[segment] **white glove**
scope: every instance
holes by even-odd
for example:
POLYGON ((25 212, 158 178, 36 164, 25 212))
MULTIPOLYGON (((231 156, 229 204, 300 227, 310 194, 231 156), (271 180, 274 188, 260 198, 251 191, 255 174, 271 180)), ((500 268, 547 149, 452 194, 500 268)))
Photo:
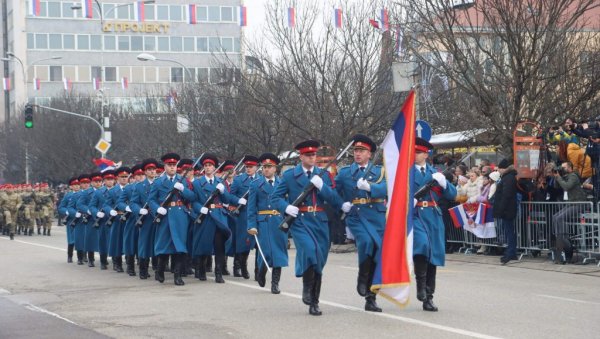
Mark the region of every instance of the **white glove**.
POLYGON ((96 216, 101 219, 101 217, 102 219, 105 215, 106 214, 100 211, 98 212, 97 212, 96 216))
POLYGON ((299 210, 299 208, 295 206, 291 205, 288 205, 285 210, 285 212, 289 215, 294 216, 292 217, 297 217, 299 210))
POLYGON ((148 210, 144 208, 141 208, 139 212, 140 215, 146 215, 148 214, 148 210))
POLYGON ((447 181, 445 177, 442 173, 437 172, 433 174, 432 173, 432 178, 437 181, 440 186, 444 189, 447 187, 447 181))
POLYGON ((129 206, 126 206, 125 211, 131 213, 132 211, 129 206))
POLYGON ((353 205, 351 202, 344 202, 341 208, 344 213, 349 213, 353 205))
POLYGON ((81 213, 80 212, 76 212, 75 216, 76 218, 80 218, 81 217, 81 213))
POLYGON ((244 198, 240 198, 238 201, 238 205, 244 205, 244 207, 247 203, 247 200, 244 198))
POLYGON ((413 205, 413 207, 417 207, 416 206, 418 202, 418 200, 416 198, 412 199, 414 200, 413 205))
POLYGON ((468 197, 467 203, 475 203, 477 201, 477 197, 470 197, 469 199, 468 197))
POLYGON ((87 215, 91 215, 91 211, 88 209, 86 212, 87 215))
POLYGON ((159 207, 157 210, 157 213, 163 215, 163 216, 167 214, 167 210, 163 207, 159 207))
POLYGON ((357 188, 365 191, 370 192, 371 190, 370 183, 369 185, 368 181, 363 178, 360 178, 357 182, 357 188))
POLYGON ((65 215, 68 216, 69 216, 69 212, 67 211, 65 211, 65 215))
POLYGON ((110 215, 114 217, 115 216, 118 214, 116 210, 111 210, 109 213, 110 215))
POLYGON ((216 189, 219 190, 220 193, 223 194, 225 190, 225 186, 221 183, 219 183, 216 185, 216 189))
POLYGON ((310 180, 311 183, 320 191, 323 187, 323 181, 321 177, 317 175, 314 175, 310 180))
POLYGON ((200 213, 205 215, 208 214, 209 210, 207 207, 202 207, 200 211, 200 213))
POLYGON ((181 182, 177 182, 174 184, 174 188, 182 192, 184 189, 184 187, 182 183, 181 182))
POLYGON ((258 230, 256 228, 252 228, 247 230, 248 234, 252 235, 256 235, 258 234, 258 230))

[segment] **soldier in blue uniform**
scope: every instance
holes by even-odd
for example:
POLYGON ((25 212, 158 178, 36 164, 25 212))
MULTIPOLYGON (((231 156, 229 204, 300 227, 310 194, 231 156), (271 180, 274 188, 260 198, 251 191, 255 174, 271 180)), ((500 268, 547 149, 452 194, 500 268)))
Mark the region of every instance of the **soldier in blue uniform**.
MULTIPOLYGON (((145 179, 135 185, 129 206, 132 211, 132 215, 130 218, 137 222, 138 218, 142 218, 141 220, 142 224, 139 228, 138 244, 137 246, 140 272, 139 277, 144 280, 149 277, 149 268, 150 258, 154 256, 154 241, 155 225, 153 221, 155 216, 149 210, 147 203, 151 187, 156 177, 156 170, 158 163, 155 159, 149 158, 142 161, 142 168, 145 174, 145 179)), ((138 225, 133 226, 138 228, 138 225)))
POLYGON ((261 287, 265 287, 266 281, 267 265, 272 267, 271 292, 274 294, 280 294, 279 284, 281 273, 281 269, 288 266, 287 239, 287 233, 280 231, 278 227, 282 220, 280 213, 271 205, 270 196, 280 182, 280 180, 276 175, 278 165, 280 161, 276 155, 271 153, 264 153, 259 157, 259 161, 262 167, 262 176, 251 183, 247 209, 248 219, 248 233, 251 235, 257 235, 262 250, 265 257, 266 264, 262 259, 258 253, 258 274, 257 279, 258 283, 261 287))
POLYGON ((69 180, 70 191, 65 194, 58 207, 58 212, 61 216, 66 218, 65 221, 67 237, 68 249, 67 253, 68 257, 67 263, 72 263, 73 252, 75 244, 74 227, 74 221, 76 212, 75 208, 75 204, 78 198, 80 188, 78 177, 74 177, 69 180))
MULTIPOLYGON (((222 181, 225 187, 227 192, 231 192, 231 186, 233 183, 234 177, 233 175, 227 176, 227 174, 235 168, 236 162, 229 159, 224 161, 223 165, 216 175, 222 178, 228 177, 222 181)), ((227 262, 228 257, 235 257, 235 246, 232 240, 233 236, 231 236, 228 240, 226 244, 226 251, 222 271, 222 275, 227 277, 231 273, 228 271, 227 262)), ((235 205, 224 204, 227 210, 227 222, 232 234, 235 232, 236 224, 236 219, 232 212, 237 208, 235 205)), ((209 262, 212 257, 209 256, 207 262, 207 272, 210 272, 210 267, 209 262)), ((241 274, 241 270, 239 273, 241 274)))
POLYGON ((413 237, 413 258, 417 292, 417 299, 423 302, 423 311, 437 311, 438 309, 432 301, 436 282, 436 267, 445 265, 445 230, 441 211, 437 203, 443 197, 448 200, 454 200, 457 192, 455 187, 447 181, 444 175, 438 172, 431 166, 427 164, 429 152, 434 147, 424 139, 416 138, 416 144, 415 165, 412 170, 413 181, 411 191, 415 192, 425 185, 435 180, 437 184, 422 198, 414 200, 415 207, 413 217, 414 224, 413 237))
POLYGON ((78 177, 80 185, 80 190, 77 194, 75 202, 73 206, 73 210, 75 211, 73 224, 75 225, 74 230, 75 246, 76 252, 77 250, 78 265, 83 265, 85 257, 85 225, 84 221, 87 221, 85 215, 88 212, 86 211, 79 210, 78 203, 84 193, 87 194, 89 193, 87 192, 90 188, 90 181, 89 175, 83 174, 78 177))
MULTIPOLYGON (((192 207, 189 201, 187 207, 190 212, 190 224, 188 227, 188 231, 186 243, 188 250, 183 259, 182 266, 182 270, 181 275, 185 277, 194 273, 192 269, 192 259, 191 252, 193 241, 193 236, 192 232, 193 228, 191 224, 197 216, 192 207)), ((183 183, 188 189, 193 190, 193 181, 195 180, 193 165, 194 167, 194 160, 186 158, 180 160, 178 168, 178 174, 183 175, 187 170, 187 173, 183 179, 183 183)))
POLYGON ((129 276, 136 276, 135 265, 135 256, 137 253, 137 247, 139 228, 135 226, 136 219, 135 217, 131 217, 132 211, 131 207, 129 206, 136 184, 141 181, 145 180, 144 172, 142 168, 141 164, 136 164, 131 168, 132 174, 129 180, 129 184, 124 188, 117 202, 117 210, 123 213, 123 217, 121 219, 123 226, 123 248, 122 250, 125 255, 126 265, 126 271, 129 276))
MULTIPOLYGON (((233 232, 232 246, 234 247, 234 277, 238 277, 242 276, 245 280, 250 278, 247 266, 248 257, 251 249, 255 246, 255 238, 248 234, 247 229, 247 210, 243 205, 238 208, 239 215, 235 219, 235 229, 233 232)), ((261 176, 257 172, 258 158, 254 156, 246 155, 243 161, 245 168, 245 173, 239 175, 235 177, 231 186, 230 193, 241 199, 244 206, 247 201, 244 197, 249 190, 251 183, 261 176)))
POLYGON ((204 168, 204 175, 193 182, 193 189, 195 196, 193 205, 196 215, 205 214, 201 224, 194 224, 193 237, 193 255, 196 267, 197 278, 202 281, 206 280, 206 259, 215 252, 215 283, 224 283, 222 276, 222 269, 225 259, 225 248, 227 239, 231 236, 231 232, 229 228, 223 204, 236 202, 240 199, 228 193, 220 177, 215 176, 218 165, 218 160, 216 156, 212 154, 205 154, 200 161, 204 168), (219 194, 211 204, 204 206, 209 198, 217 189, 219 194))
POLYGON ((101 270, 106 270, 108 263, 107 256, 108 258, 108 251, 110 236, 110 227, 105 224, 109 216, 109 212, 112 207, 108 207, 108 211, 107 213, 106 201, 109 194, 109 190, 115 185, 115 179, 114 170, 107 170, 101 174, 104 181, 104 185, 96 190, 92 196, 90 203, 90 211, 93 216, 94 214, 98 221, 98 250, 100 257, 101 270))
POLYGON ((124 212, 120 211, 117 211, 119 200, 125 188, 128 184, 128 180, 131 174, 131 168, 123 166, 115 170, 117 177, 117 185, 109 190, 109 194, 106 202, 110 207, 109 215, 114 219, 110 228, 109 255, 112 259, 113 265, 113 270, 119 273, 124 272, 122 265, 123 243, 123 236, 124 224, 120 219, 124 212))
POLYGON ((296 218, 290 227, 290 231, 297 249, 295 270, 296 276, 303 278, 303 292, 302 299, 305 304, 309 306, 309 314, 314 315, 321 315, 322 313, 319 307, 319 300, 323 269, 326 263, 330 244, 329 237, 328 219, 323 206, 326 202, 338 209, 342 207, 342 201, 335 191, 329 174, 315 166, 316 162, 316 153, 320 145, 319 141, 309 140, 297 144, 295 148, 300 154, 301 163, 285 172, 280 183, 276 188, 271 197, 271 204, 282 214, 287 214, 296 218), (298 207, 291 204, 302 192, 309 183, 313 183, 315 187, 302 204, 298 207))
POLYGON ((182 177, 176 173, 177 169, 177 163, 181 157, 175 153, 167 153, 161 157, 165 170, 165 174, 156 180, 152 185, 148 199, 149 201, 150 210, 160 218, 160 222, 156 225, 156 233, 154 250, 156 255, 159 256, 158 269, 155 273, 155 279, 161 283, 164 283, 164 273, 166 266, 168 256, 172 254, 172 263, 174 267, 174 285, 185 285, 181 277, 182 262, 184 254, 188 252, 186 244, 189 221, 189 211, 187 207, 187 203, 194 200, 194 193, 184 186, 182 177))
POLYGON ((91 199, 94 193, 102 184, 102 175, 98 172, 90 174, 91 183, 91 187, 83 191, 76 204, 78 211, 84 216, 82 224, 84 228, 84 251, 87 252, 88 260, 88 267, 95 267, 95 257, 94 253, 98 251, 98 230, 93 227, 95 220, 95 216, 91 214, 90 205, 91 199))
POLYGON ((368 169, 372 153, 376 151, 376 145, 368 136, 358 134, 353 137, 353 146, 354 162, 349 166, 341 168, 335 180, 337 192, 345 202, 341 208, 348 215, 345 219, 346 224, 354 236, 358 250, 359 271, 357 282, 357 293, 366 298, 365 311, 382 312, 376 303, 376 295, 370 290, 376 266, 376 261, 382 242, 386 220, 386 210, 387 186, 383 169, 379 166, 373 166, 368 169))

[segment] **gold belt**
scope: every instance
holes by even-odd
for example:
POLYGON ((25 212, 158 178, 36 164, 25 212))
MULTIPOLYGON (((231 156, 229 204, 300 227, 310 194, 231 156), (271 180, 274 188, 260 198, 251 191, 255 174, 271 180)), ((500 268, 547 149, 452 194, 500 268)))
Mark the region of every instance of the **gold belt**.
POLYGON ((280 213, 276 210, 262 210, 257 212, 259 213, 257 214, 262 215, 279 215, 280 213))
POLYGON ((352 200, 352 204, 356 204, 355 205, 359 204, 361 205, 373 203, 384 203, 385 201, 384 199, 380 199, 362 198, 356 198, 352 200))

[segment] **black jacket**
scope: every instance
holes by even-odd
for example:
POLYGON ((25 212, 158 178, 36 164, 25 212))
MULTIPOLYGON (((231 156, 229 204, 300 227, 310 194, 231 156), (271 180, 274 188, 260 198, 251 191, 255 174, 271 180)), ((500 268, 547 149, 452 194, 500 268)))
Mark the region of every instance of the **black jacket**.
POLYGON ((503 175, 502 175, 495 192, 493 210, 495 218, 510 219, 516 218, 517 212, 517 180, 516 178, 517 172, 511 165, 503 175))

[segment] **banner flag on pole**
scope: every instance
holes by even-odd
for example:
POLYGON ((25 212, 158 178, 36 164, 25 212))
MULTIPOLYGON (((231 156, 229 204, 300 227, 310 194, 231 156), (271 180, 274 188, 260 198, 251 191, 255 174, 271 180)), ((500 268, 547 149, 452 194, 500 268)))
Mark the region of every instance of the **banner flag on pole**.
POLYGON ((287 21, 288 27, 292 28, 295 27, 296 22, 295 13, 295 9, 294 7, 290 7, 289 6, 287 15, 288 13, 287 21))
POLYGON ((134 20, 140 22, 144 22, 145 20, 145 12, 144 14, 145 5, 143 1, 136 1, 134 4, 134 20))
POLYGON ((4 79, 3 77, 3 87, 4 91, 10 91, 11 89, 11 79, 9 77, 5 77, 4 79))
POLYGON ((338 28, 342 28, 343 23, 342 18, 343 20, 343 13, 341 8, 335 8, 334 11, 334 19, 335 27, 338 28))
POLYGON ((194 4, 189 4, 187 8, 188 13, 188 23, 191 24, 197 24, 196 7, 196 5, 194 4))
POLYGON ((124 90, 128 89, 128 79, 127 77, 123 77, 121 80, 122 89, 124 90))
POLYGON ((41 82, 40 78, 35 78, 33 82, 34 90, 36 90, 37 91, 41 89, 41 82))
POLYGON ((239 13, 240 17, 239 20, 241 28, 247 26, 247 9, 245 6, 241 6, 239 7, 240 11, 239 13))
POLYGON ((84 17, 90 19, 93 17, 93 0, 81 0, 81 5, 83 12, 84 17))
POLYGON ((32 16, 39 16, 40 14, 41 5, 40 0, 31 0, 30 3, 29 10, 29 14, 32 16))

